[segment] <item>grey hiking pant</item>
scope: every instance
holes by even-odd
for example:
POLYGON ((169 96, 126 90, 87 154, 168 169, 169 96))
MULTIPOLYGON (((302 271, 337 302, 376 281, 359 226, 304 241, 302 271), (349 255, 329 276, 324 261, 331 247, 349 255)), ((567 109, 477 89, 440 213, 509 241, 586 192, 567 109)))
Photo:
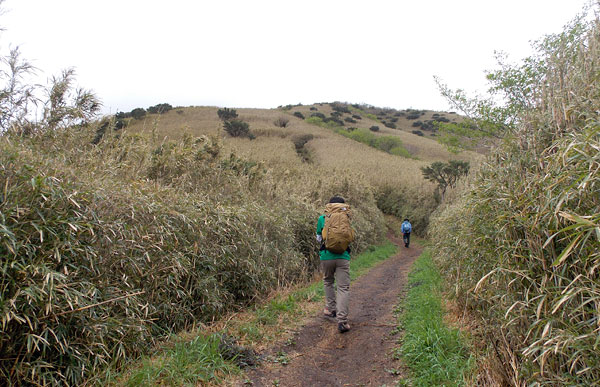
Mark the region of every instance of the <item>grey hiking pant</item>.
POLYGON ((323 278, 326 301, 326 308, 331 312, 336 311, 337 322, 347 322, 348 320, 350 277, 349 271, 350 261, 345 259, 337 259, 333 260, 325 260, 321 261, 324 276, 323 278), (337 293, 334 285, 334 281, 337 286, 337 293))

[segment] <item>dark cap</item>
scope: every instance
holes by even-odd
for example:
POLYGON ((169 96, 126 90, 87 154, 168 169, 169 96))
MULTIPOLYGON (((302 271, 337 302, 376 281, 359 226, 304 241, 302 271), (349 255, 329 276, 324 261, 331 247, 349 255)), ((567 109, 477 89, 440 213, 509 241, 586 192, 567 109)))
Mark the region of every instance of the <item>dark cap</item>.
POLYGON ((339 196, 333 196, 329 201, 329 203, 345 203, 345 199, 339 196))

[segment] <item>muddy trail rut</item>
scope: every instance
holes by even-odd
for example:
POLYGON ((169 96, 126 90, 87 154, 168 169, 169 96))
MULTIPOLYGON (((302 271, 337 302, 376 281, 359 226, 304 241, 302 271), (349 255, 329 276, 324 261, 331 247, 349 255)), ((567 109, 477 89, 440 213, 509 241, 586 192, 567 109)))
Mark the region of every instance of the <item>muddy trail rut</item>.
POLYGON ((400 361, 394 360, 391 353, 399 336, 394 334, 395 324, 393 310, 407 284, 407 275, 413 262, 422 253, 422 248, 415 244, 406 249, 399 238, 390 238, 400 247, 397 254, 377 266, 351 284, 349 320, 352 329, 348 332, 340 335, 335 321, 321 316, 322 310, 295 334, 293 340, 268 350, 262 355, 273 356, 283 352, 288 360, 287 365, 264 361, 260 367, 248 371, 246 385, 261 386, 368 386, 390 385, 401 377, 397 372, 402 368, 400 361))

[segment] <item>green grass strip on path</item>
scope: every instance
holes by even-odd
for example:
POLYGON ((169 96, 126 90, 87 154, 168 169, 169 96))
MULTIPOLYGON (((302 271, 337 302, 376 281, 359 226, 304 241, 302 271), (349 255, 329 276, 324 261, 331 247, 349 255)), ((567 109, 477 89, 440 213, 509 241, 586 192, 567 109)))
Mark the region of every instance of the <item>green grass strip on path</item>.
MULTIPOLYGON (((172 348, 155 354, 151 359, 145 358, 137 368, 126 379, 126 386, 175 385, 193 385, 210 382, 217 383, 222 380, 225 376, 239 373, 240 369, 231 361, 224 360, 219 348, 220 337, 221 331, 210 335, 199 335, 191 341, 183 342, 176 342, 172 348)), ((301 313, 300 302, 314 302, 322 300, 324 294, 322 281, 317 281, 286 296, 279 296, 262 305, 257 306, 254 311, 252 321, 241 325, 238 329, 238 334, 246 336, 257 342, 264 339, 264 334, 261 327, 288 321, 293 318, 298 317, 301 313)), ((378 246, 372 246, 366 251, 350 260, 351 281, 355 279, 369 271, 372 267, 390 257, 396 253, 397 248, 393 243, 389 242, 378 246)))
POLYGON ((465 385, 465 375, 473 364, 473 359, 470 354, 464 338, 459 330, 447 327, 443 320, 444 312, 441 301, 441 292, 442 280, 439 272, 432 260, 430 250, 425 250, 423 254, 416 260, 408 280, 408 291, 399 316, 399 323, 404 332, 400 347, 396 349, 396 355, 401 356, 410 370, 410 374, 407 380, 403 381, 405 385, 416 386, 458 386, 465 385))

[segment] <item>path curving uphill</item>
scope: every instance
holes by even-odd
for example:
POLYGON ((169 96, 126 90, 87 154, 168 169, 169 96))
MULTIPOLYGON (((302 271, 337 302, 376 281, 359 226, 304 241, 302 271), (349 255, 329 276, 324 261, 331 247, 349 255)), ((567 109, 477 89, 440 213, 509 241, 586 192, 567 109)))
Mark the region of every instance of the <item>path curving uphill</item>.
POLYGON ((271 349, 269 354, 273 355, 281 351, 286 352, 289 363, 285 365, 264 363, 261 367, 247 371, 248 383, 254 386, 355 386, 391 384, 400 377, 394 371, 401 368, 401 362, 393 359, 391 353, 397 339, 394 334, 395 324, 393 310, 406 286, 408 273, 412 264, 421 253, 423 248, 415 244, 406 250, 398 239, 392 238, 395 243, 400 245, 398 254, 383 262, 351 284, 350 317, 351 330, 343 334, 338 333, 336 323, 319 315, 298 331, 292 344, 271 349))

